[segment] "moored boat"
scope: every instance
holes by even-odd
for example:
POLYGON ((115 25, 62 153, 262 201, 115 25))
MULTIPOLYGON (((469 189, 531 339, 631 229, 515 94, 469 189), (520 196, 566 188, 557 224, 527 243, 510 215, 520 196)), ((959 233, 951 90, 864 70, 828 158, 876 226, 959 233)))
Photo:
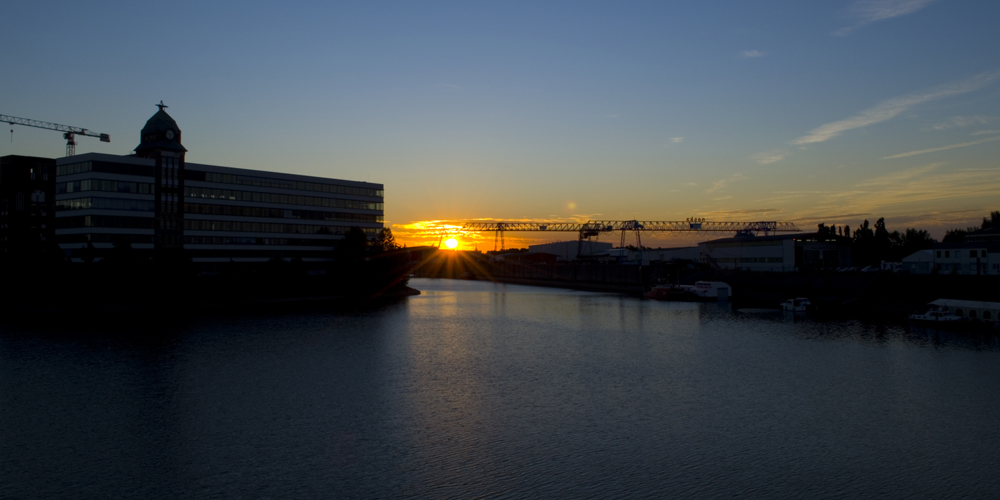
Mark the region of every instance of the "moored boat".
POLYGON ((805 312, 812 307, 811 301, 807 298, 794 298, 786 301, 781 304, 784 311, 799 312, 805 312))
POLYGON ((908 317, 911 321, 929 323, 949 323, 953 324, 963 322, 964 318, 946 312, 935 310, 931 310, 921 314, 912 314, 908 317))
POLYGON ((917 322, 938 324, 987 325, 995 322, 1000 316, 1000 303, 996 302, 977 301, 950 299, 938 299, 928 304, 928 309, 925 313, 909 315, 909 320, 917 322))

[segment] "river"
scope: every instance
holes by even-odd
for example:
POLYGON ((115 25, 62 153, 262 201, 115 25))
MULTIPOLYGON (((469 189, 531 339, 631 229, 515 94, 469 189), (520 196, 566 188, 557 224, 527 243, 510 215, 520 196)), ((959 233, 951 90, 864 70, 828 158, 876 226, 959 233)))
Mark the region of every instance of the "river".
POLYGON ((92 318, 76 329, 31 325, 0 327, 0 498, 722 498, 994 497, 1000 489, 1000 396, 1000 342, 990 333, 952 333, 912 328, 903 323, 793 317, 778 313, 740 313, 716 304, 655 302, 617 295, 467 281, 413 279, 422 295, 360 309, 218 314, 163 324, 162 318, 122 321, 113 315, 92 318))

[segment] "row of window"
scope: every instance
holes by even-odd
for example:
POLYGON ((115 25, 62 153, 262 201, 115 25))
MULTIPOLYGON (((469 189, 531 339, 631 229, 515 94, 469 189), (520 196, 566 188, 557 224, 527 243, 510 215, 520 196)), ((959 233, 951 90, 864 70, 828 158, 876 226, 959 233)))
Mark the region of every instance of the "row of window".
POLYGON ((86 198, 79 198, 56 201, 56 211, 87 209, 103 209, 118 210, 141 211, 154 211, 154 201, 150 200, 139 200, 110 198, 88 197, 86 198))
POLYGON ((147 183, 94 179, 86 179, 84 180, 56 183, 56 193, 60 194, 90 191, 97 191, 141 194, 151 194, 155 191, 153 184, 147 183))
POLYGON ((286 210, 279 208, 269 208, 227 205, 204 204, 192 203, 184 203, 184 213, 195 214, 236 216, 247 217, 274 218, 285 218, 286 210))
MULTIPOLYGON (((977 250, 969 250, 969 257, 972 258, 980 257, 983 258, 987 257, 987 252, 985 249, 981 250, 977 250)), ((944 250, 944 258, 951 258, 951 251, 947 250, 944 250)), ((961 250, 954 250, 954 258, 960 258, 960 254, 961 250)), ((936 254, 936 258, 942 258, 942 251, 937 249, 936 254)))
POLYGON ((187 203, 184 205, 185 213, 211 215, 217 215, 270 218, 287 218, 311 220, 382 223, 384 218, 382 215, 345 213, 337 212, 301 210, 287 210, 283 209, 225 205, 187 203))
MULTIPOLYGON (((982 320, 991 320, 992 316, 990 311, 987 310, 982 312, 982 320)), ((971 308, 968 312, 968 317, 971 319, 977 319, 977 311, 971 308)), ((959 317, 963 316, 963 309, 955 309, 954 314, 959 317)))
MULTIPOLYGON (((384 197, 384 190, 314 182, 293 181, 251 176, 185 170, 184 179, 230 184, 311 191, 326 193, 376 197, 380 198, 384 197)), ((57 177, 87 172, 99 172, 151 177, 156 175, 156 167, 150 166, 98 161, 87 161, 56 166, 57 177)), ((177 170, 179 161, 175 158, 164 158, 164 167, 177 170)), ((177 179, 170 174, 165 176, 172 184, 177 184, 177 179)), ((295 204, 318 205, 309 202, 295 204)), ((112 189, 92 189, 108 191, 112 189)), ((74 190, 56 192, 76 192, 74 190)), ((78 189, 83 191, 88 189, 78 189)))
POLYGON ((185 179, 219 183, 263 187, 289 189, 338 194, 378 197, 384 197, 384 190, 323 183, 285 180, 252 176, 187 170, 185 179))
MULTIPOLYGON (((317 234, 345 234, 351 226, 339 226, 253 222, 231 221, 192 220, 184 220, 184 230, 217 231, 250 232, 279 233, 317 234)), ((375 236, 382 228, 361 228, 370 236, 375 236)))
POLYGON ((200 236, 188 236, 184 238, 184 244, 239 245, 269 245, 292 246, 313 246, 332 247, 336 245, 336 240, 331 239, 301 238, 270 238, 236 237, 200 236))
MULTIPOLYGON (((225 174, 186 169, 184 176, 186 180, 191 180, 260 187, 288 189, 336 194, 341 194, 376 197, 384 197, 384 190, 316 182, 295 181, 253 176, 232 174, 225 174)), ((156 173, 155 167, 151 166, 99 161, 86 161, 56 166, 56 175, 61 176, 87 172, 100 172, 153 177, 156 173)), ((178 168, 179 158, 170 158, 164 157, 164 166, 178 168)))
POLYGON ((272 193, 250 192, 194 187, 185 187, 184 197, 202 198, 281 204, 317 206, 329 208, 343 208, 373 210, 384 210, 384 204, 380 202, 375 202, 352 200, 272 193))
POLYGON ((744 264, 759 263, 783 263, 783 257, 759 257, 757 258, 749 257, 747 258, 720 258, 712 259, 713 262, 722 263, 740 263, 744 264))
POLYGON ((381 223, 385 220, 383 215, 365 214, 319 211, 301 210, 291 210, 291 218, 297 219, 310 220, 340 221, 345 222, 362 222, 381 223))
POLYGON ((85 216, 65 217, 56 219, 56 229, 65 229, 87 227, 119 228, 142 229, 154 229, 154 219, 147 217, 129 217, 117 216, 89 215, 85 216))
POLYGON ((59 243, 84 243, 88 242, 97 243, 145 243, 152 244, 154 236, 150 235, 120 234, 71 234, 57 235, 56 238, 59 243))
POLYGON ((747 241, 737 241, 727 242, 709 243, 706 247, 710 249, 717 248, 749 247, 772 246, 782 246, 782 240, 749 240, 747 241))
POLYGON ((57 176, 61 176, 87 172, 98 172, 151 177, 155 176, 155 167, 142 165, 137 165, 99 161, 86 161, 82 162, 56 166, 56 172, 57 176))
POLYGON ((224 249, 218 250, 196 249, 192 249, 187 252, 193 258, 221 258, 225 259, 242 258, 281 258, 285 259, 292 258, 309 258, 332 259, 332 252, 328 250, 240 250, 224 249))

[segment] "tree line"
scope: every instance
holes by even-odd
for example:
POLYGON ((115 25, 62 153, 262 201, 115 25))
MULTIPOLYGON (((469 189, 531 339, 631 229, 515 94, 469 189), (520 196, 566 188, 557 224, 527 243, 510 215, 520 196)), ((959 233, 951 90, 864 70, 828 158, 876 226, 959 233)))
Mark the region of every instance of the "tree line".
MULTIPOLYGON (((881 261, 900 262, 902 258, 924 249, 931 249, 937 241, 925 230, 914 228, 907 228, 902 233, 898 231, 888 231, 884 218, 879 218, 872 227, 866 218, 852 233, 850 226, 827 226, 822 223, 818 224, 817 233, 824 235, 837 236, 851 239, 852 262, 856 265, 863 266, 878 265, 881 261)), ((983 217, 980 227, 971 226, 964 229, 956 228, 947 231, 942 241, 944 243, 963 243, 966 234, 993 227, 1000 227, 1000 211, 991 211, 988 217, 983 217)))

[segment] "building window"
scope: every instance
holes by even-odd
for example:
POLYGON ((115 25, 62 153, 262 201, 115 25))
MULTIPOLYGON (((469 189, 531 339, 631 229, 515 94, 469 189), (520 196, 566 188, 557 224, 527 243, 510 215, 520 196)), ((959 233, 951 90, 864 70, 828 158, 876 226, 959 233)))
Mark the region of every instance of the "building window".
POLYGON ((941 251, 937 251, 936 254, 936 258, 941 258, 941 251))
POLYGON ((977 315, 975 310, 970 310, 969 313, 969 318, 972 319, 976 319, 977 315))
POLYGON ((962 309, 956 309, 955 311, 955 315, 960 317, 964 314, 963 313, 962 309))
POLYGON ((991 315, 990 311, 984 311, 983 314, 983 319, 985 320, 989 320, 991 319, 991 315))
POLYGON ((945 251, 945 258, 950 258, 950 251, 945 251))
POLYGON ((986 257, 986 250, 981 250, 981 257, 984 258, 986 257))
POLYGON ((977 251, 975 250, 971 250, 970 253, 970 258, 974 258, 977 257, 977 251))

